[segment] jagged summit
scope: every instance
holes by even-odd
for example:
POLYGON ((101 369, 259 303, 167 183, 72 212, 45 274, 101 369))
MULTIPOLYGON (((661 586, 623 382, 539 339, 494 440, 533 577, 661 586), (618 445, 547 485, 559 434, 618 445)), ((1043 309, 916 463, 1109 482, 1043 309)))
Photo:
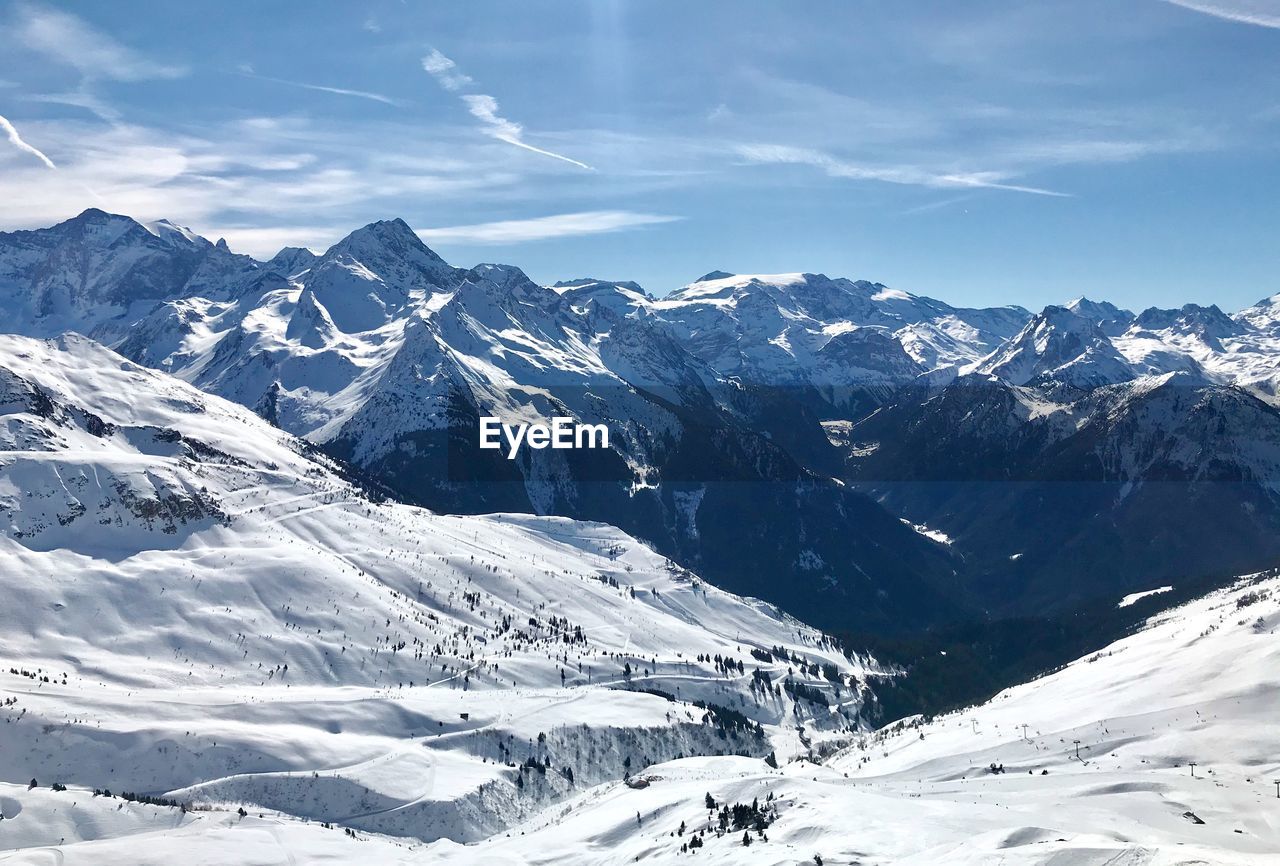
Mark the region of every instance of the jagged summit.
POLYGON ((308 248, 300 247, 284 247, 266 263, 268 267, 278 271, 289 277, 293 277, 310 268, 320 258, 317 254, 308 248))
POLYGON ((400 256, 409 259, 425 259, 433 263, 443 265, 445 261, 426 245, 408 224, 402 219, 396 219, 375 221, 355 230, 326 251, 325 256, 347 254, 359 259, 366 257, 400 256))
POLYGON ((1034 317, 1016 336, 970 368, 973 372, 994 375, 1014 384, 1022 385, 1037 380, 1081 387, 1091 387, 1134 379, 1134 371, 1097 322, 1065 307, 1050 305, 1034 317))
POLYGON ((558 281, 550 287, 554 289, 578 289, 596 286, 623 289, 648 297, 649 293, 637 283, 633 281, 610 280, 591 277, 558 281))
POLYGON ((1226 337, 1241 333, 1246 326, 1226 314, 1216 305, 1205 306, 1189 303, 1178 309, 1148 308, 1136 317, 1135 324, 1139 327, 1150 330, 1176 329, 1186 333, 1197 333, 1207 337, 1216 338, 1226 337))
POLYGON ((1092 321, 1095 321, 1107 336, 1116 336, 1124 332, 1134 321, 1136 315, 1129 310, 1120 308, 1110 302, 1102 301, 1094 301, 1082 296, 1068 303, 1065 308, 1092 321))

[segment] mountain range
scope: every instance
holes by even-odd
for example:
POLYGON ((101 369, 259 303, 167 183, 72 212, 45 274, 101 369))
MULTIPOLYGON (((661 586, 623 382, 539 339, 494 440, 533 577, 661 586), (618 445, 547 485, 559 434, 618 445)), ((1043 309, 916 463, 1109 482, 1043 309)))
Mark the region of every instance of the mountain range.
POLYGON ((93 209, 49 229, 0 234, 0 328, 38 338, 75 330, 142 364, 239 403, 354 467, 404 501, 454 513, 525 512, 610 522, 732 590, 765 598, 829 628, 903 630, 1079 599, 1221 567, 1236 572, 1274 564, 1280 513, 1276 498, 1280 309, 1273 298, 1230 316, 1211 306, 1132 312, 1085 298, 1033 314, 1017 306, 970 310, 873 283, 812 274, 734 275, 718 270, 658 298, 631 282, 581 278, 541 287, 510 265, 450 266, 399 219, 365 225, 321 254, 291 247, 262 263, 163 220, 149 224, 93 209), (561 414, 610 427, 607 451, 523 451, 515 461, 477 447, 479 416, 518 421, 561 414), (1064 569, 1086 561, 1093 577, 1061 593, 1064 569))

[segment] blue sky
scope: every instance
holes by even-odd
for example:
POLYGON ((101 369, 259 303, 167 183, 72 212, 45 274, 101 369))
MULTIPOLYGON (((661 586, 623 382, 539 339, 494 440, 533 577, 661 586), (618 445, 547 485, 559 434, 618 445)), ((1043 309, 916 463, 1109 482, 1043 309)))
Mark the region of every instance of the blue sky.
POLYGON ((1280 0, 1111 0, 920 2, 432 2, 117 3, 0 4, 0 133, 0 229, 44 226, 94 206, 147 219, 165 217, 263 258, 285 244, 323 248, 366 221, 401 216, 454 264, 509 261, 543 282, 582 276, 637 280, 659 295, 715 268, 741 273, 803 270, 875 280, 959 304, 1043 306, 1084 294, 1139 308, 1196 301, 1236 309, 1280 290, 1280 0))

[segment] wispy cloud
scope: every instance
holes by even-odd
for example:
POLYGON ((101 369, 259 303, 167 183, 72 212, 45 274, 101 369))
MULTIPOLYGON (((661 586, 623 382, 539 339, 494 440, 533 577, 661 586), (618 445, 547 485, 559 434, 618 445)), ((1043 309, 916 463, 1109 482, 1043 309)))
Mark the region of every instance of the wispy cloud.
POLYGON ((457 70, 456 63, 437 50, 433 48, 430 53, 422 58, 422 67, 429 73, 447 90, 456 91, 469 86, 473 83, 473 79, 457 70))
POLYGON ((17 130, 7 118, 0 116, 0 129, 4 130, 11 144, 20 150, 34 156, 42 162, 50 169, 56 170, 57 166, 42 152, 22 139, 17 130))
POLYGON ((287 86, 345 96, 360 98, 389 105, 398 106, 403 102, 379 93, 296 81, 258 74, 252 71, 252 67, 247 67, 239 73, 244 76, 287 86))
MULTIPOLYGON (((496 99, 491 95, 476 93, 459 94, 470 114, 481 122, 484 133, 497 140, 537 154, 565 162, 589 171, 595 171, 592 166, 567 156, 529 144, 523 138, 524 131, 521 125, 502 116, 496 99)), ((455 92, 471 88, 474 84, 473 79, 458 70, 456 63, 433 48, 430 53, 422 58, 422 66, 446 91, 455 92)))
POLYGON ((840 159, 823 152, 811 149, 781 145, 757 144, 743 144, 736 147, 739 155, 750 162, 764 164, 787 164, 806 165, 821 170, 831 177, 858 180, 866 180, 943 189, 992 189, 1056 197, 1069 197, 1068 193, 1008 182, 1010 178, 1007 173, 994 171, 966 172, 936 172, 917 166, 882 166, 866 165, 840 159))
POLYGON ((417 232, 424 241, 430 243, 452 243, 466 245, 495 245, 606 233, 677 221, 683 218, 677 216, 610 210, 599 210, 555 215, 519 220, 510 220, 421 230, 417 232))
POLYGON ((1205 0, 1165 0, 1165 2, 1226 20, 1270 28, 1280 28, 1280 4, 1274 0, 1216 0, 1212 3, 1205 0))
POLYGON ((182 77, 187 71, 184 67, 160 64, 146 58, 106 34, 95 29, 77 16, 58 10, 23 4, 15 10, 15 26, 7 41, 39 52, 57 61, 79 69, 85 79, 105 79, 121 81, 139 81, 151 79, 182 77))
POLYGON ((81 108, 108 122, 116 122, 122 117, 120 112, 85 88, 79 90, 60 93, 40 94, 29 94, 21 97, 29 101, 64 105, 81 108))
POLYGON ((292 226, 270 227, 242 226, 222 226, 216 225, 203 232, 209 238, 223 238, 234 251, 250 255, 261 260, 268 260, 285 247, 301 247, 310 249, 315 252, 321 252, 339 240, 351 230, 351 226, 292 226))

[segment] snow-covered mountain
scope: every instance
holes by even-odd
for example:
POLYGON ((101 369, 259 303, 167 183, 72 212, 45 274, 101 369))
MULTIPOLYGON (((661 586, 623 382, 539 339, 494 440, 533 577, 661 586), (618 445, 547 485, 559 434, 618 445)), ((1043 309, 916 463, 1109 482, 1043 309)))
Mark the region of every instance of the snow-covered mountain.
POLYGON ((671 323, 693 352, 717 370, 752 383, 813 391, 830 417, 846 417, 882 402, 888 394, 925 372, 978 359, 1019 329, 1030 314, 1020 308, 962 309, 875 283, 829 278, 822 274, 732 275, 717 270, 651 304, 658 316, 671 323))
MULTIPOLYGON (((954 614, 959 603, 947 593, 953 568, 945 548, 917 535, 873 502, 808 467, 834 468, 839 462, 817 421, 788 395, 729 378, 691 353, 637 285, 588 280, 549 289, 531 282, 517 267, 488 264, 466 269, 447 266, 400 220, 362 227, 318 257, 287 250, 265 265, 242 258, 225 291, 195 294, 186 283, 176 284, 146 306, 95 308, 79 330, 106 337, 126 357, 238 402, 376 476, 405 500, 456 513, 516 510, 609 522, 650 541, 666 553, 733 588, 822 616, 833 613, 869 624, 924 623, 954 614), (480 416, 526 421, 558 415, 609 427, 611 447, 601 452, 524 451, 517 460, 477 448, 480 416)), ((43 334, 59 323, 15 319, 0 327, 43 334)), ((75 235, 74 225, 100 219, 93 211, 47 232, 75 235)), ((140 226, 128 235, 149 246, 153 235, 140 226)), ((862 341, 852 335, 836 342, 852 352, 862 341)), ((0 236, 0 258, 12 244, 0 236)))
MULTIPOLYGON (((134 364, 81 336, 46 341, 0 336, 0 506, 8 529, 0 536, 0 777, 69 785, 66 800, 2 791, 4 848, 25 848, 155 829, 156 820, 180 836, 309 820, 418 840, 475 841, 591 786, 644 775, 649 764, 693 755, 806 756, 817 741, 858 731, 869 678, 884 675, 872 660, 845 656, 828 637, 761 602, 725 593, 610 526, 523 515, 448 517, 373 498, 315 450, 241 407, 134 364), (124 807, 90 788, 210 805, 214 811, 189 814, 160 805, 98 820, 101 803, 124 807), (233 811, 242 805, 268 820, 241 822, 233 811), (38 818, 43 807, 63 810, 57 819, 38 818)), ((338 829, 325 837, 342 851, 349 840, 338 829)))
POLYGON ((1111 304, 1080 298, 1063 307, 1051 306, 1035 316, 1022 331, 982 359, 963 368, 963 372, 992 373, 1014 384, 1051 383, 1084 389, 1173 372, 1189 374, 1209 382, 1244 387, 1274 403, 1280 381, 1280 341, 1274 331, 1273 298, 1231 316, 1216 307, 1189 304, 1177 309, 1150 308, 1136 315, 1111 304))
POLYGON ((994 376, 1016 385, 1039 384, 1059 384, 1086 389, 1134 379, 1134 370, 1104 332, 1103 327, 1092 319, 1064 307, 1050 306, 1030 320, 1020 332, 985 357, 966 367, 963 371, 994 376))
POLYGON ((761 596, 824 625, 910 628, 970 615, 970 592, 1007 602, 1056 571, 1024 550, 1004 550, 1003 527, 1040 527, 1034 514, 1054 515, 1062 548, 1105 552, 1115 531, 1108 520, 1143 503, 1168 472, 1178 484, 1164 489, 1174 543, 1137 549, 1095 571, 1101 593, 1118 587, 1128 572, 1176 563, 1243 571, 1271 554, 1270 417, 1232 387, 1274 403, 1280 380, 1280 346, 1272 300, 1230 317, 1213 306, 1131 312, 1084 298, 1032 315, 1021 308, 963 309, 874 283, 807 274, 736 276, 718 270, 661 298, 628 281, 588 278, 541 287, 512 265, 453 267, 441 260, 399 219, 366 225, 321 254, 290 248, 262 264, 175 227, 89 211, 52 229, 0 235, 0 328, 44 337, 71 327, 105 341, 127 357, 251 408, 272 423, 359 467, 404 500, 451 512, 519 511, 609 522, 738 592, 761 596), (599 451, 523 451, 516 460, 478 448, 478 419, 488 414, 519 422, 560 414, 611 429, 610 448, 599 451), (917 486, 908 498, 884 491, 881 481, 982 480, 994 467, 1016 479, 1098 481, 1090 496, 1045 508, 995 487, 965 508, 943 487, 917 486), (1234 514, 1240 501, 1256 509, 1223 529, 1228 546, 1213 544, 1205 514, 1234 514), (1150 413, 1147 398, 1112 402, 1114 394, 1184 394, 1150 413), (1222 485, 1237 470, 1246 495, 1221 503, 1222 485), (1229 445, 1209 422, 1257 434, 1229 445), (961 531, 965 515, 987 528, 961 531), (975 417, 991 424, 971 436, 975 417), (934 526, 946 506, 950 527, 934 526), (1189 542, 1198 555, 1176 556, 1189 542))
POLYGON ((48 229, 0 233, 0 295, 5 307, 5 330, 52 336, 64 330, 97 331, 109 340, 118 336, 160 300, 199 296, 213 302, 231 300, 267 271, 247 256, 233 255, 222 241, 216 244, 164 220, 146 224, 91 208, 77 217, 48 229))
POLYGON ((1280 410, 1242 388, 1214 384, 1189 373, 1167 373, 1084 390, 1043 382, 1015 386, 993 375, 968 374, 940 389, 909 390, 848 431, 848 477, 912 521, 944 533, 969 566, 969 585, 990 607, 1026 613, 1060 609, 1146 581, 1243 572, 1276 564, 1280 552, 1280 410))
POLYGON ((1103 301, 1093 301, 1085 297, 1080 297, 1066 304, 1066 309, 1096 323, 1106 336, 1119 336, 1135 321, 1136 315, 1129 310, 1117 307, 1109 302, 1103 301))

